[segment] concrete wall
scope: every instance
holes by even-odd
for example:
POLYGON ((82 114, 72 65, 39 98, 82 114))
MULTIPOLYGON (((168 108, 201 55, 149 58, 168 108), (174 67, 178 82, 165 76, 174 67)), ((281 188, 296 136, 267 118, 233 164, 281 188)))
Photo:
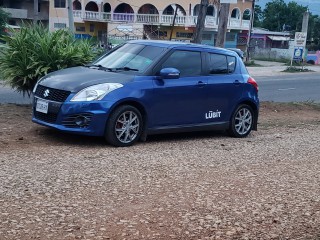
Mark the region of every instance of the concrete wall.
POLYGON ((293 52, 293 41, 290 41, 289 44, 289 48, 287 49, 281 49, 277 48, 265 49, 256 47, 252 53, 250 54, 255 58, 274 59, 291 59, 293 52))

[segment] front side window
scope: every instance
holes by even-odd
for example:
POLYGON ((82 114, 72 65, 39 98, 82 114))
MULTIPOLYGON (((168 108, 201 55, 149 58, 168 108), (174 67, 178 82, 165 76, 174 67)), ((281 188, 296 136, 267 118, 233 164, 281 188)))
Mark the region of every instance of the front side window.
POLYGON ((167 60, 163 63, 162 68, 175 68, 179 70, 181 76, 197 76, 201 75, 201 53, 199 52, 187 51, 177 50, 171 54, 167 60))
POLYGON ((66 6, 66 0, 54 0, 54 7, 57 8, 65 8, 66 6))
POLYGON ((104 66, 102 67, 113 69, 121 69, 129 71, 144 72, 147 68, 149 66, 165 52, 165 48, 153 46, 147 46, 138 44, 134 44, 128 43, 114 51, 102 58, 93 64, 104 66))
POLYGON ((228 67, 227 58, 225 55, 217 54, 209 54, 209 73, 212 74, 227 74, 228 72, 228 67))

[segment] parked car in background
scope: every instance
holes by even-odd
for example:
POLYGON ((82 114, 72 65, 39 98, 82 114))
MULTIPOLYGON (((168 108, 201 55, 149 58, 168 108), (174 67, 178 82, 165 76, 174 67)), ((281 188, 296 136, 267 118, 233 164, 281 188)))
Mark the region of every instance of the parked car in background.
POLYGON ((136 40, 127 43, 112 50, 88 66, 70 68, 51 73, 39 80, 34 89, 33 122, 63 131, 86 135, 105 136, 107 142, 115 146, 130 146, 140 139, 146 140, 147 135, 162 133, 208 130, 226 130, 234 137, 245 137, 253 130, 257 130, 257 124, 259 109, 258 87, 256 82, 248 73, 241 59, 235 52, 224 49, 201 45, 186 43, 163 41, 136 40))
POLYGON ((236 52, 243 61, 245 58, 244 52, 240 49, 236 48, 229 48, 227 49, 235 52, 236 52))
POLYGON ((317 64, 316 65, 320 64, 320 50, 319 50, 315 52, 311 52, 307 54, 306 61, 308 63, 313 65, 317 64))

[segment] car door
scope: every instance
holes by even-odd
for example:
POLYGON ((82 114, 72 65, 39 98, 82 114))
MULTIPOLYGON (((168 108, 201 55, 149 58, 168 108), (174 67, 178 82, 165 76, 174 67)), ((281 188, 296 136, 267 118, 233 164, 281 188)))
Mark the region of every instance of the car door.
POLYGON ((207 122, 224 122, 229 120, 233 111, 242 95, 242 91, 243 77, 236 68, 236 62, 238 58, 235 57, 217 53, 208 53, 207 58, 208 56, 207 66, 209 71, 208 76, 208 84, 207 88, 208 92, 208 99, 206 112, 206 116, 207 122))
POLYGON ((158 71, 164 68, 177 68, 180 72, 180 77, 177 79, 154 79, 153 101, 154 100, 150 115, 150 122, 153 127, 178 126, 177 127, 184 125, 196 125, 203 122, 204 108, 204 102, 206 99, 205 91, 207 82, 207 77, 202 75, 202 55, 200 51, 190 51, 174 49, 171 53, 168 58, 158 65, 158 71))

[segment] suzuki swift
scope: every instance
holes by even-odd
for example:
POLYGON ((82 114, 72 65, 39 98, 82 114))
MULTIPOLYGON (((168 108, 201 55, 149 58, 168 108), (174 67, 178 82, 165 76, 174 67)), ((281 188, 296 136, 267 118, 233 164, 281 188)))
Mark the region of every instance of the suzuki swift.
POLYGON ((104 136, 108 143, 115 146, 129 146, 139 140, 145 140, 149 134, 210 130, 227 130, 232 137, 245 137, 253 130, 257 130, 257 123, 259 110, 258 87, 256 82, 248 73, 242 61, 234 51, 202 45, 164 41, 135 40, 117 47, 104 55, 90 65, 77 67, 56 71, 45 76, 38 81, 34 89, 33 122, 67 132, 85 135, 98 136, 104 136))

